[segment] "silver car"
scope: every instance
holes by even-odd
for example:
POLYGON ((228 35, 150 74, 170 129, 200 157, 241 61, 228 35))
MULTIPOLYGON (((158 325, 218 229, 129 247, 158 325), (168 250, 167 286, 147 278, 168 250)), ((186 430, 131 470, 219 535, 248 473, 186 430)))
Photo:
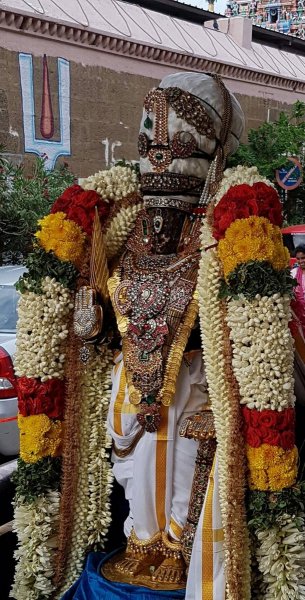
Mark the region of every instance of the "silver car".
POLYGON ((16 338, 17 306, 19 295, 15 288, 15 284, 21 275, 25 272, 25 268, 21 266, 4 266, 0 268, 0 455, 7 456, 17 455, 19 451, 19 436, 17 422, 18 404, 13 363, 16 346, 16 338))

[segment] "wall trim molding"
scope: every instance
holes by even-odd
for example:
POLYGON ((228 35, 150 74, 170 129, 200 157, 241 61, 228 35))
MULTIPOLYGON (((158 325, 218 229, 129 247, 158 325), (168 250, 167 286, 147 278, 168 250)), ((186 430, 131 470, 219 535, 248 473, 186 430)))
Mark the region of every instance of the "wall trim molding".
POLYGON ((241 81, 254 83, 274 88, 279 88, 290 91, 305 93, 305 82, 274 74, 256 71, 246 67, 224 63, 214 60, 141 43, 114 36, 99 33, 81 28, 53 22, 48 20, 6 10, 0 10, 0 28, 30 36, 40 37, 89 48, 93 50, 124 56, 137 60, 178 67, 178 69, 211 72, 217 73, 227 79, 237 79, 241 81))

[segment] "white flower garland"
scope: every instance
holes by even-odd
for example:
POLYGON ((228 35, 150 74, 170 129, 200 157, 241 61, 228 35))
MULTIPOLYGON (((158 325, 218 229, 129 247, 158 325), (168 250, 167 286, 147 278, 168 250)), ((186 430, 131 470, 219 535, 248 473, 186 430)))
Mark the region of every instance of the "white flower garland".
POLYGON ((251 186, 255 183, 262 182, 271 187, 275 188, 271 181, 261 176, 258 171, 257 167, 249 167, 238 165, 237 167, 225 170, 223 174, 223 178, 217 193, 214 199, 216 205, 219 202, 226 192, 228 192, 231 187, 243 184, 247 184, 251 186))
POLYGON ((80 181, 80 183, 84 190, 95 190, 105 201, 113 200, 118 201, 127 196, 139 190, 140 187, 138 175, 135 170, 129 166, 120 166, 118 165, 106 170, 102 170, 95 174, 87 178, 80 181))
POLYGON ((51 491, 46 494, 37 498, 34 502, 26 503, 19 500, 15 503, 14 522, 13 530, 17 533, 18 545, 15 555, 17 561, 14 584, 10 595, 17 600, 40 600, 44 598, 49 598, 54 590, 52 579, 54 574, 53 567, 53 559, 56 548, 56 537, 58 529, 60 496, 58 492, 51 491))
MULTIPOLYGON (((221 303, 218 299, 221 282, 219 263, 216 249, 210 247, 216 243, 206 222, 202 226, 201 239, 202 251, 198 276, 199 312, 203 351, 207 379, 209 386, 209 395, 212 405, 217 438, 217 448, 219 483, 219 496, 223 526, 225 531, 228 526, 228 465, 227 457, 230 429, 230 393, 226 378, 224 343, 223 320, 221 303)), ((245 537, 243 573, 243 589, 239 589, 240 597, 244 600, 250 599, 250 563, 247 545, 247 531, 245 531, 245 537)), ((234 600, 228 587, 227 587, 228 600, 234 600)), ((225 545, 225 555, 227 561, 229 556, 229 550, 225 545)))
POLYGON ((228 301, 228 324, 231 330, 231 337, 233 345, 233 366, 235 375, 239 384, 241 396, 241 403, 246 405, 250 409, 265 410, 263 409, 281 410, 294 405, 293 376, 293 341, 289 329, 289 323, 291 319, 290 298, 277 293, 270 297, 261 297, 257 295, 255 299, 249 301, 245 299, 232 300, 228 301))
POLYGON ((119 254, 128 237, 135 222, 138 214, 143 207, 142 202, 137 204, 126 207, 122 207, 117 215, 112 220, 106 232, 105 237, 106 253, 109 260, 118 254, 119 254))
POLYGON ((219 479, 219 490, 222 518, 226 520, 226 505, 227 501, 226 488, 227 475, 226 464, 226 449, 228 433, 229 409, 229 394, 225 376, 221 306, 218 296, 220 288, 219 264, 216 249, 204 250, 216 242, 210 233, 208 225, 204 223, 201 236, 202 253, 200 263, 198 277, 199 311, 204 359, 207 378, 209 386, 209 395, 212 405, 218 442, 219 479))
POLYGON ((275 526, 269 529, 257 532, 257 536, 260 544, 256 551, 256 555, 259 569, 263 576, 264 600, 305 600, 305 581, 304 577, 305 557, 305 525, 304 521, 305 515, 298 517, 296 521, 292 521, 290 516, 283 516, 281 525, 275 526))
POLYGON ((65 343, 68 333, 68 325, 69 313, 73 308, 72 293, 54 279, 47 277, 41 281, 42 294, 37 294, 33 292, 25 292, 19 300, 15 362, 15 371, 18 376, 34 377, 41 378, 42 382, 54 377, 60 378, 64 377, 65 343))
POLYGON ((76 495, 77 502, 74 511, 74 520, 71 538, 71 546, 65 570, 65 578, 58 596, 59 599, 67 589, 73 584, 80 574, 84 566, 84 560, 89 547, 102 548, 111 520, 109 499, 113 480, 107 449, 111 446, 111 440, 107 432, 106 420, 110 398, 112 358, 112 354, 106 347, 100 355, 91 359, 90 363, 84 372, 84 377, 81 386, 80 442, 79 459, 79 471, 76 495))

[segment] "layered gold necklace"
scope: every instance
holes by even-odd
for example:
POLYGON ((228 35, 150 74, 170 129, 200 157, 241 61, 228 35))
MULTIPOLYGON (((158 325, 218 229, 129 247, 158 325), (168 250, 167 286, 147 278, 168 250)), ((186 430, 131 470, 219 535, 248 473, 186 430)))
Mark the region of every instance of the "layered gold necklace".
POLYGON ((138 421, 148 431, 156 431, 160 422, 160 404, 170 405, 175 395, 176 383, 186 345, 198 313, 198 303, 195 291, 200 253, 197 242, 189 253, 162 255, 144 254, 137 245, 134 252, 129 247, 121 259, 119 268, 115 271, 108 284, 112 301, 116 314, 118 326, 122 339, 124 362, 130 402, 139 406, 138 421))

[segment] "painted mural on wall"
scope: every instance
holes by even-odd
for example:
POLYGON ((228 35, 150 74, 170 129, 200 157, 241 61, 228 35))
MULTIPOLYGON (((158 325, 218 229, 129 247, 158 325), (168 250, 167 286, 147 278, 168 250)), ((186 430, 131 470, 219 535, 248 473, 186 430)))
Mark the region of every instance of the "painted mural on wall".
POLYGON ((41 97, 41 109, 39 131, 39 135, 36 130, 35 119, 35 109, 34 80, 33 58, 31 54, 25 53, 19 53, 19 64, 22 101, 24 140, 24 151, 27 153, 34 153, 41 156, 46 154, 46 166, 48 170, 54 168, 56 161, 59 156, 71 156, 71 105, 70 82, 70 62, 62 58, 57 59, 58 86, 59 126, 59 139, 54 139, 54 115, 47 57, 43 56, 43 71, 41 97))

